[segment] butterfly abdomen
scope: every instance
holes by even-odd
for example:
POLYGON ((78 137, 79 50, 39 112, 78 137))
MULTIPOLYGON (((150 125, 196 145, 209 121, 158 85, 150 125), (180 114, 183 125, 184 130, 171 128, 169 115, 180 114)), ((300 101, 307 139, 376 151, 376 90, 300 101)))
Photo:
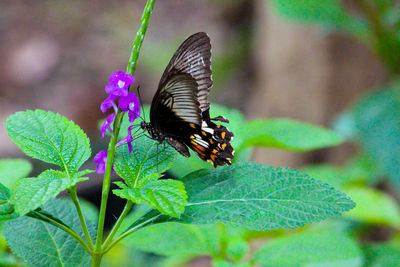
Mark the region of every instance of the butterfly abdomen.
POLYGON ((190 141, 186 143, 200 158, 206 161, 211 163, 214 167, 221 166, 226 164, 230 165, 234 154, 234 151, 232 147, 229 143, 233 136, 233 133, 228 130, 225 126, 218 125, 208 120, 209 121, 203 121, 202 126, 197 125, 192 123, 188 125, 192 128, 192 133, 190 136, 190 141))

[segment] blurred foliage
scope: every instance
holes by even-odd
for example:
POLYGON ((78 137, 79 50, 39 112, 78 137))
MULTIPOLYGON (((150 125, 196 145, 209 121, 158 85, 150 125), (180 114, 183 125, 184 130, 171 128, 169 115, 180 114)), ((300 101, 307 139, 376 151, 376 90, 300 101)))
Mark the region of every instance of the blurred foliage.
MULTIPOLYGON (((104 258, 104 266, 183 266, 196 256, 212 256, 214 266, 252 266, 256 263, 267 266, 399 266, 400 257, 400 82, 396 78, 400 73, 400 6, 398 0, 355 0, 351 1, 329 0, 269 0, 274 11, 293 22, 317 26, 324 31, 339 30, 360 40, 373 49, 393 78, 388 84, 362 98, 352 107, 338 116, 334 129, 346 140, 358 146, 359 153, 341 167, 327 163, 307 166, 302 171, 347 193, 357 204, 356 208, 340 218, 323 222, 296 230, 252 231, 228 225, 215 224, 198 226, 169 223, 154 225, 137 232, 112 249, 104 258), (374 228, 389 232, 389 236, 379 243, 368 235, 374 228), (149 246, 145 239, 152 240, 153 246, 149 246), (348 1, 354 5, 349 8, 348 1)), ((290 127, 301 126, 311 131, 315 127, 321 134, 325 129, 288 120, 248 121, 239 111, 227 109, 217 105, 212 105, 211 113, 219 115, 224 115, 230 119, 229 129, 236 134, 232 143, 238 152, 234 161, 248 161, 254 146, 264 146, 293 151, 308 151, 341 143, 341 138, 328 132, 328 144, 303 148, 307 140, 315 138, 315 132, 297 132, 292 128, 278 129, 287 121, 290 127), (247 127, 254 127, 250 133, 246 133, 247 127)), ((213 68, 217 86, 239 66, 249 48, 249 42, 238 35, 214 61, 213 68)), ((148 69, 161 74, 170 56, 165 50, 173 51, 181 36, 171 43, 145 43, 141 60, 148 69)), ((179 156, 170 171, 175 176, 182 177, 191 171, 212 166, 193 156, 186 158, 179 156)), ((7 248, 2 237, 0 241, 0 265, 22 266, 16 258, 6 253, 7 248)), ((147 205, 139 205, 127 218, 119 231, 123 231, 150 209, 147 205)), ((213 0, 214 4, 239 5, 237 0, 213 0)), ((128 124, 122 126, 121 137, 125 137, 128 124)), ((97 216, 96 211, 89 207, 90 213, 89 219, 97 216)), ((21 178, 29 173, 27 167, 21 178)), ((147 120, 149 107, 145 107, 147 120)))

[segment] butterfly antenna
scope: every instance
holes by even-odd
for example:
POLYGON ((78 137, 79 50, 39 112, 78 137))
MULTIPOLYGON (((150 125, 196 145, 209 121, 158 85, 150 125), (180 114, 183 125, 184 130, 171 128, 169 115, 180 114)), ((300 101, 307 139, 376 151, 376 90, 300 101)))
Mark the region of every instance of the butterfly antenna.
POLYGON ((139 99, 142 112, 142 113, 144 117, 145 118, 140 117, 146 122, 146 119, 144 109, 142 103, 142 101, 140 93, 140 85, 138 85, 137 90, 139 99))

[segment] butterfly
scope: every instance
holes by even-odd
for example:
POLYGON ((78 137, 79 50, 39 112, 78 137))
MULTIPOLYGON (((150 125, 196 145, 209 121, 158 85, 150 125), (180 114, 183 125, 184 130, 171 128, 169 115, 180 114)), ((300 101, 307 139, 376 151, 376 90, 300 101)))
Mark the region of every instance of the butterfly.
POLYGON ((210 118, 210 105, 208 97, 213 84, 211 66, 211 46, 210 39, 206 33, 200 32, 190 36, 180 45, 167 66, 160 80, 157 91, 152 100, 150 111, 150 123, 142 121, 140 126, 149 133, 151 138, 160 142, 165 141, 185 157, 190 157, 188 147, 194 151, 202 160, 209 162, 215 167, 230 164, 235 152, 230 143, 234 134, 217 122, 230 123, 227 119, 221 116, 210 118))

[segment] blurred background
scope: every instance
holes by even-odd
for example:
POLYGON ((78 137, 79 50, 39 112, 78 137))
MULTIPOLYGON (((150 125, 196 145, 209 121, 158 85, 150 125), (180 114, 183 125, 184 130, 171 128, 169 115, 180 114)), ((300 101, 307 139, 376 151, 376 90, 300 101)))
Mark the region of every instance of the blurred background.
MULTIPOLYGON (((395 82, 400 73, 400 2, 396 0, 295 0, 291 1, 277 0, 163 0, 156 3, 135 73, 136 85, 140 85, 142 101, 149 104, 155 92, 162 73, 169 60, 181 42, 194 32, 205 31, 210 35, 213 48, 212 62, 214 86, 211 92, 211 101, 239 110, 249 119, 260 118, 285 117, 333 128, 345 137, 352 137, 351 141, 337 147, 305 153, 299 153, 263 148, 255 150, 251 160, 269 165, 299 168, 312 164, 328 163, 341 168, 357 155, 366 155, 385 173, 378 175, 390 180, 378 179, 370 186, 388 194, 394 204, 399 201, 394 184, 400 185, 400 112, 399 83, 395 82), (378 94, 363 98, 367 93, 378 94), (385 88, 397 93, 392 95, 385 88)), ((104 90, 110 74, 118 70, 125 70, 133 40, 145 2, 141 0, 119 1, 64 1, 12 1, 2 0, 0 6, 0 122, 16 111, 38 108, 57 112, 76 122, 89 135, 94 153, 106 146, 107 140, 102 140, 97 125, 105 116, 100 112, 99 106, 106 96, 104 90)), ((25 157, 7 136, 3 124, 0 128, 0 158, 25 157)), ((94 202, 100 196, 101 176, 92 174, 91 180, 79 187, 81 194, 94 202)), ((384 227, 372 232, 373 240, 387 240, 393 231, 384 227)), ((113 212, 117 215, 122 207, 114 197, 113 212)), ((45 168, 35 161, 34 176, 45 168)))

